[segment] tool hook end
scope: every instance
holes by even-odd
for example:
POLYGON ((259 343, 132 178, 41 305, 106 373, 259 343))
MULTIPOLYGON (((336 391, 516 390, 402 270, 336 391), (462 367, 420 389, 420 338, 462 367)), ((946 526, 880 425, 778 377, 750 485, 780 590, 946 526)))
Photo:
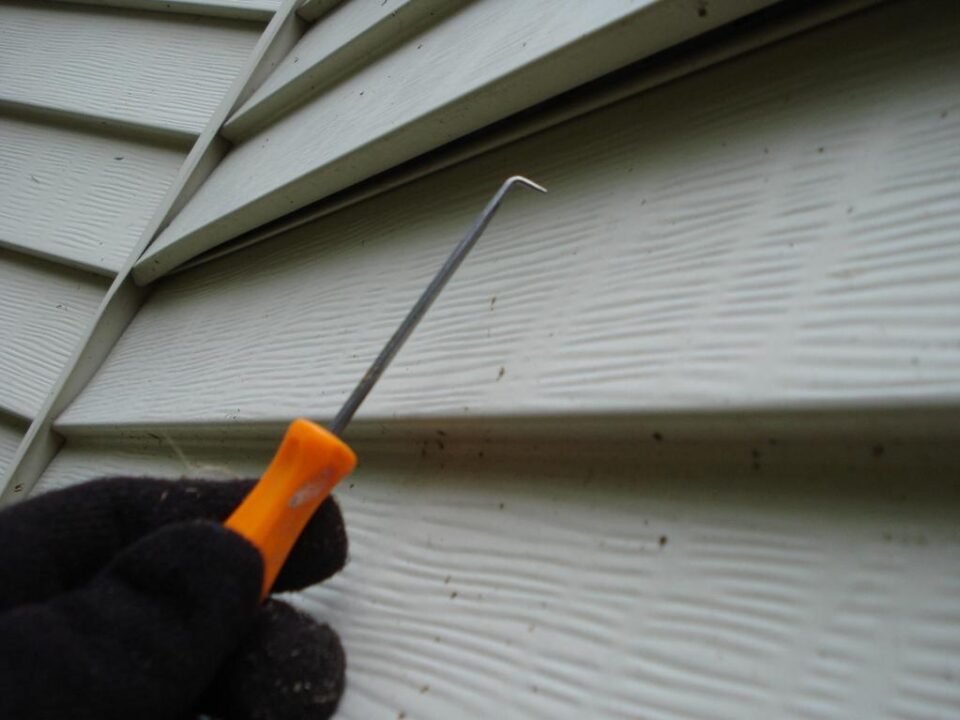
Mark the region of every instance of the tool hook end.
POLYGON ((504 187, 507 188, 515 184, 521 184, 539 192, 544 193, 548 192, 546 188, 531 180, 521 175, 515 175, 508 178, 504 183, 504 187))

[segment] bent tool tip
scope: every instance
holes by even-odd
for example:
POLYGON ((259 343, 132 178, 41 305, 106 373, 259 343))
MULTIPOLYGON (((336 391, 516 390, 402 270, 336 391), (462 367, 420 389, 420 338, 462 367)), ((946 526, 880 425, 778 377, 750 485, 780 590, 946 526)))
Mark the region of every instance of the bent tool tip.
POLYGON ((506 189, 515 184, 521 184, 540 192, 547 193, 547 189, 541 185, 521 175, 515 175, 508 178, 504 183, 502 187, 506 189))

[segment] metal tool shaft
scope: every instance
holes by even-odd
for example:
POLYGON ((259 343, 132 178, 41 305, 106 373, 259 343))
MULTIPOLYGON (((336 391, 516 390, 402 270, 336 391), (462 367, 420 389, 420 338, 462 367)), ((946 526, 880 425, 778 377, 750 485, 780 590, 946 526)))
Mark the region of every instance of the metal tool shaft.
POLYGON ((512 176, 504 182, 477 218, 471 228, 454 249, 443 265, 378 355, 328 427, 329 431, 339 436, 350 422, 359 407, 428 310, 484 231, 507 193, 515 185, 522 185, 540 192, 547 192, 545 188, 521 176, 512 176))

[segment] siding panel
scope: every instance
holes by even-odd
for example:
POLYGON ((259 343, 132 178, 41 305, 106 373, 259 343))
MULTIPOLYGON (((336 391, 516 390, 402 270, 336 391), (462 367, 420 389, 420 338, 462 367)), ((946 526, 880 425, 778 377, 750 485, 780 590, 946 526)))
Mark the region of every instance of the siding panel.
POLYGON ((0 65, 4 73, 0 100, 73 115, 92 116, 106 121, 160 128, 178 136, 197 136, 263 30, 260 24, 198 18, 162 13, 141 13, 68 4, 30 3, 0 4, 0 65))
POLYGON ((102 272, 116 272, 126 258, 176 174, 184 157, 184 151, 9 117, 0 120, 0 243, 102 272))
POLYGON ((0 407, 30 418, 39 408, 96 309, 107 287, 106 279, 0 250, 0 339, 0 407))
POLYGON ((0 478, 15 454, 23 434, 24 429, 21 425, 7 417, 0 414, 0 478))
POLYGON ((485 0, 473 3, 369 65, 249 139, 231 153, 149 250, 139 267, 138 281, 148 280, 179 263, 238 234, 577 85, 761 7, 770 0, 711 5, 714 11, 701 16, 698 3, 685 0, 599 1, 569 4, 563 13, 553 12, 553 3, 485 0))
POLYGON ((267 22, 280 5, 280 0, 62 0, 66 2, 112 7, 229 18, 267 22))
MULTIPOLYGON (((956 456, 947 448, 914 454, 892 447, 880 462, 864 447, 765 446, 763 469, 751 470, 749 447, 631 443, 616 450, 567 442, 524 447, 514 455, 503 445, 487 444, 484 458, 452 441, 445 451, 392 455, 360 447, 361 467, 339 492, 351 540, 351 561, 342 575, 296 599, 301 606, 340 632, 348 655, 348 684, 339 717, 498 717, 558 717, 737 719, 783 717, 951 717, 960 697, 952 678, 960 648, 960 536, 956 533, 957 467, 930 465, 924 458, 956 456)), ((70 446, 55 459, 43 483, 48 488, 109 472, 219 477, 260 472, 268 458, 240 445, 226 452, 181 445, 176 454, 161 440, 149 449, 70 446)))
POLYGON ((960 184, 960 75, 941 70, 960 64, 956 13, 914 13, 915 2, 888 5, 674 83, 319 220, 272 242, 172 278, 158 289, 91 383, 58 423, 62 429, 276 421, 299 414, 328 419, 501 178, 520 171, 550 187, 550 196, 514 196, 359 414, 361 419, 722 411, 732 408, 806 408, 957 404, 960 393, 960 350, 954 336, 960 317, 960 215, 956 201, 960 184))
POLYGON ((411 35, 458 9, 465 0, 401 0, 379 5, 354 0, 344 4, 313 26, 243 106, 229 119, 224 128, 224 135, 235 142, 241 140, 324 87, 342 79, 348 73, 361 69, 375 58, 388 53, 411 35))

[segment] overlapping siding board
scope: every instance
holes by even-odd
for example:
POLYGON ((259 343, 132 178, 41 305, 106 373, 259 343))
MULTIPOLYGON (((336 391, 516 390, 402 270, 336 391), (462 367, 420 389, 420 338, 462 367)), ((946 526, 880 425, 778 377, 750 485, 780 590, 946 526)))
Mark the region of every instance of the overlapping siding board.
POLYGON ((0 5, 0 61, 4 72, 0 102, 42 108, 60 115, 94 118, 109 126, 154 129, 189 145, 200 131, 259 37, 261 24, 59 3, 36 2, 22 3, 8 2, 0 5))
POLYGON ((281 4, 281 0, 61 0, 63 1, 90 5, 181 14, 228 18, 268 22, 281 4))
POLYGON ((106 274, 115 273, 123 263, 176 174, 186 154, 183 149, 30 119, 0 116, 0 245, 106 274))
POLYGON ((44 458, 57 447, 43 410, 74 357, 95 357, 101 348, 84 348, 91 326, 112 282, 143 238, 156 211, 175 182, 189 150, 259 38, 272 10, 263 3, 243 0, 184 3, 168 2, 164 8, 149 0, 86 3, 13 1, 0 3, 0 413, 24 425, 4 434, 2 486, 15 453, 6 451, 16 435, 36 444, 44 458), (240 12, 223 13, 230 5, 240 12))
POLYGON ((958 178, 960 133, 949 99, 960 94, 959 75, 939 71, 960 61, 952 24, 934 19, 900 36, 895 21, 910 18, 910 3, 896 3, 655 90, 321 219, 278 239, 171 278, 157 290, 85 391, 58 423, 65 428, 280 421, 299 413, 328 419, 459 235, 504 176, 523 171, 550 188, 549 196, 516 193, 357 417, 364 419, 669 412, 826 406, 955 404, 960 390, 960 352, 951 338, 960 319, 958 178))
POLYGON ((6 251, 0 250, 0 387, 0 407, 26 418, 32 418, 90 320, 108 285, 104 278, 6 251))
MULTIPOLYGON (((865 446, 762 445, 762 468, 754 470, 750 444, 635 441, 616 446, 556 442, 510 450, 507 442, 458 441, 451 433, 447 446, 384 455, 376 443, 361 447, 361 469, 338 491, 351 537, 351 560, 344 572, 294 602, 339 630, 348 653, 348 685, 338 718, 425 717, 689 718, 850 717, 949 717, 960 698, 949 676, 959 650, 957 508, 956 466, 929 464, 895 445, 879 460, 865 446)), ((242 446, 171 444, 161 438, 144 447, 70 445, 53 462, 43 484, 51 488, 106 473, 209 477, 255 474, 263 469, 270 451, 242 446)), ((927 459, 950 456, 943 446, 925 449, 927 459)))
MULTIPOLYGON (((148 282, 199 253, 252 228, 587 81, 769 4, 770 0, 712 4, 707 14, 689 0, 599 0, 587 3, 567 3, 559 13, 555 3, 476 0, 445 14, 432 10, 412 25, 428 24, 385 54, 360 52, 348 67, 339 62, 323 26, 334 24, 359 33, 366 25, 349 17, 356 4, 374 13, 363 0, 353 0, 334 9, 290 52, 294 59, 279 68, 277 78, 289 80, 299 91, 303 76, 289 66, 302 56, 305 65, 322 64, 309 73, 319 82, 313 95, 313 80, 304 80, 302 101, 260 129, 260 122, 245 123, 237 116, 231 137, 237 145, 143 257, 136 270, 137 281, 148 282), (323 63, 329 63, 334 75, 350 72, 328 87, 321 83, 323 63)), ((425 5, 405 3, 378 26, 404 34, 403 19, 425 5)), ((283 111, 290 95, 277 89, 271 97, 283 111)), ((269 108, 260 107, 259 114, 267 118, 269 108)), ((381 43, 394 42, 389 33, 381 43)), ((362 32, 355 43, 364 45, 362 32)))

